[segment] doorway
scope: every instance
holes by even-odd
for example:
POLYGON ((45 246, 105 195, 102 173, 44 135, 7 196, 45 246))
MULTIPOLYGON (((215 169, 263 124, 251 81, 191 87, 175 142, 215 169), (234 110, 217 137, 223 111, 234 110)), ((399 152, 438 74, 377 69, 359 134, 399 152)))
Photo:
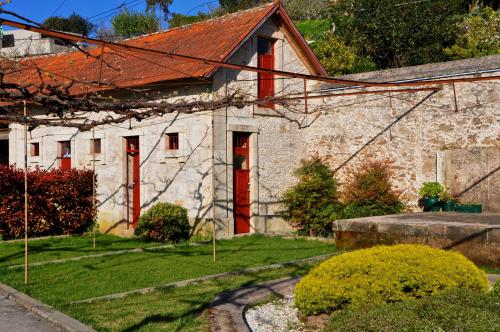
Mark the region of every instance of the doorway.
POLYGON ((68 170, 71 169, 71 141, 63 141, 59 142, 59 150, 60 168, 64 170, 68 170))
POLYGON ((131 224, 134 229, 137 225, 140 214, 140 161, 139 138, 138 136, 126 137, 126 184, 127 192, 126 190, 127 210, 127 226, 131 224))
POLYGON ((234 205, 234 226, 235 234, 242 234, 250 232, 250 167, 249 163, 250 139, 250 133, 234 132, 233 135, 233 181, 234 195, 233 199, 234 205))

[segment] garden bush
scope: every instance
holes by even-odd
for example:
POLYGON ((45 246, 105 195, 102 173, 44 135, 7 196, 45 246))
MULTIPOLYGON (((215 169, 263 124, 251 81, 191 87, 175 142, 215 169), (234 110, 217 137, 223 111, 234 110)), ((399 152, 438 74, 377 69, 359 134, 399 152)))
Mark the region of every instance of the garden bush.
POLYGON ((360 167, 350 172, 347 183, 343 191, 343 199, 346 206, 343 215, 344 219, 401 213, 405 207, 401 200, 401 193, 393 189, 390 179, 393 174, 388 161, 371 161, 364 164, 360 167))
POLYGON ((312 157, 311 159, 302 161, 300 166, 293 174, 299 178, 299 182, 294 186, 285 192, 283 196, 283 203, 285 208, 283 212, 283 218, 296 228, 297 228, 299 235, 324 236, 332 235, 332 222, 340 217, 342 207, 338 199, 337 185, 331 171, 324 161, 318 157, 312 157))
POLYGON ((354 307, 369 303, 373 304, 391 302, 397 302, 436 294, 451 289, 460 288, 486 292, 489 287, 486 274, 460 253, 435 249, 423 245, 405 244, 407 245, 382 246, 350 252, 332 258, 324 262, 314 269, 298 283, 295 289, 296 304, 300 311, 306 314, 313 314, 326 313, 349 306, 354 307))
POLYGON ((355 331, 440 331, 447 332, 464 331, 491 332, 500 331, 500 301, 491 294, 480 293, 467 290, 457 289, 433 296, 397 303, 380 304, 374 306, 370 305, 338 311, 333 313, 327 326, 324 331, 328 332, 355 331))
POLYGON ((135 235, 144 241, 167 242, 177 243, 181 241, 189 239, 190 231, 190 226, 187 213, 187 209, 177 205, 169 203, 158 203, 152 207, 146 212, 140 216, 137 228, 135 230, 135 235))
MULTIPOLYGON (((55 169, 48 171, 37 168, 28 172, 28 233, 30 237, 40 236, 83 233, 94 225, 96 214, 93 208, 92 195, 92 171, 72 169, 68 170, 55 169)), ((0 236, 6 240, 24 237, 24 170, 9 166, 0 166, 0 236)))

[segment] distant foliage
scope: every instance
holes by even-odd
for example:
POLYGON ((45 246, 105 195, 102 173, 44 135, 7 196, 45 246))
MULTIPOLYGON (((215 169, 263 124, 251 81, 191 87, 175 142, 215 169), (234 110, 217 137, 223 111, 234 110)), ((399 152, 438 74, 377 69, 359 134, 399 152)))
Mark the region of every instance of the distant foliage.
MULTIPOLYGON (((56 169, 48 171, 40 169, 28 172, 28 224, 30 237, 66 234, 77 234, 85 232, 93 226, 96 216, 93 206, 92 197, 92 172, 87 170, 66 170, 56 169)), ((0 234, 3 239, 14 239, 24 236, 24 171, 10 166, 0 166, 0 234)))
POLYGON ((128 38, 135 37, 140 35, 153 33, 159 31, 159 21, 157 17, 152 13, 144 13, 129 11, 123 11, 112 18, 112 25, 116 35, 123 38, 128 38))
POLYGON ((323 18, 328 15, 328 11, 332 0, 281 0, 291 18, 294 20, 315 20, 323 18))
POLYGON ((283 196, 283 202, 285 209, 283 213, 283 218, 297 228, 299 234, 303 235, 320 236, 327 236, 332 234, 332 222, 338 218, 342 207, 338 200, 337 184, 333 176, 331 171, 324 161, 318 157, 314 157, 310 159, 302 161, 301 166, 293 173, 300 180, 297 184, 285 192, 283 196))
POLYGON ((458 37, 454 45, 445 49, 445 53, 452 59, 459 59, 483 56, 496 54, 500 54, 500 10, 495 11, 489 7, 477 7, 475 11, 468 15, 456 26, 458 37))
POLYGON ((242 10, 254 7, 267 2, 266 0, 219 0, 219 2, 221 9, 225 12, 234 12, 240 10, 242 10))
POLYGON ((138 225, 134 232, 136 236, 145 241, 168 242, 177 243, 189 239, 190 231, 190 226, 188 218, 187 209, 177 205, 169 203, 158 203, 152 207, 142 215, 140 216, 138 225))
POLYGON ((343 199, 346 206, 344 210, 343 218, 353 218, 393 214, 401 213, 405 207, 401 199, 401 193, 392 187, 391 178, 393 175, 390 162, 386 161, 371 161, 364 164, 350 173, 346 184, 343 190, 343 199))
POLYGON ((56 30, 60 31, 69 32, 80 34, 84 36, 88 36, 92 32, 94 25, 90 22, 81 16, 75 13, 66 18, 64 17, 54 16, 50 17, 45 20, 42 25, 44 28, 56 30))
POLYGON ((296 26, 305 39, 309 41, 315 41, 320 40, 324 38, 326 34, 332 31, 332 24, 333 22, 329 19, 317 19, 313 20, 301 20, 295 22, 296 26))
POLYGON ((455 41, 455 24, 468 10, 467 0, 438 0, 426 1, 382 0, 340 0, 332 9, 331 16, 338 29, 337 33, 347 45, 357 48, 359 56, 371 58, 379 69, 415 65, 443 61, 449 59, 443 50, 453 45, 455 41))
POLYGON ((207 14, 200 12, 196 15, 186 15, 178 13, 173 13, 171 18, 168 20, 169 28, 174 28, 182 26, 191 24, 197 22, 206 20, 212 17, 208 14, 207 14))
POLYGON ((357 307, 366 305, 397 302, 419 298, 440 293, 458 288, 486 293, 489 287, 489 283, 486 274, 461 254, 456 252, 435 249, 422 245, 407 244, 391 246, 379 246, 368 249, 358 250, 330 258, 309 272, 297 285, 295 289, 296 306, 304 313, 309 315, 314 314, 327 313, 347 307, 357 307))

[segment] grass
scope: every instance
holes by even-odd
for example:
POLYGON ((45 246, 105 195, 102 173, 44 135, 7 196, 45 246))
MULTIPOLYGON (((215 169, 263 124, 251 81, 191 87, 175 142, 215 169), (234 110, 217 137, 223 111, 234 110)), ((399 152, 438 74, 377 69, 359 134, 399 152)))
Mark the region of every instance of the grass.
POLYGON ((500 331, 500 297, 489 294, 485 294, 460 289, 442 294, 419 299, 395 303, 382 304, 342 310, 333 313, 324 332, 343 331, 444 331, 465 331, 490 332, 500 331))
MULTIPOLYGON (((174 248, 167 248, 137 253, 130 253, 114 256, 108 256, 58 264, 46 265, 30 268, 30 282, 27 286, 23 284, 23 269, 0 269, 0 280, 5 283, 42 301, 60 308, 66 307, 69 302, 147 287, 224 272, 288 261, 335 252, 335 247, 331 244, 314 241, 285 239, 276 237, 251 236, 227 240, 217 241, 217 263, 212 262, 212 248, 210 244, 195 246, 180 245, 174 248)), ((74 239, 70 238, 66 240, 61 239, 59 250, 64 251, 68 250, 74 252, 70 244, 64 246, 63 242, 73 243, 74 239)), ((50 257, 55 257, 55 251, 50 257)), ((4 250, 0 250, 2 257, 4 250)))
POLYGON ((484 266, 481 266, 479 267, 487 273, 490 274, 500 274, 500 267, 496 267, 484 266))
POLYGON ((130 296, 125 298, 88 304, 69 305, 64 309, 67 313, 99 331, 209 331, 207 308, 211 300, 221 292, 260 282, 291 276, 304 275, 311 267, 308 263, 297 267, 283 268, 256 273, 227 277, 180 288, 163 289, 149 294, 130 296))
MULTIPOLYGON (((128 239, 110 235, 103 235, 101 234, 97 236, 97 244, 96 249, 93 249, 93 238, 91 235, 81 236, 59 237, 53 237, 37 240, 33 240, 29 242, 29 257, 30 263, 75 257, 138 248, 144 248, 161 245, 158 243, 144 243, 134 239, 128 239)), ((0 268, 6 266, 24 264, 24 243, 21 239, 16 241, 10 241, 0 242, 0 268)))

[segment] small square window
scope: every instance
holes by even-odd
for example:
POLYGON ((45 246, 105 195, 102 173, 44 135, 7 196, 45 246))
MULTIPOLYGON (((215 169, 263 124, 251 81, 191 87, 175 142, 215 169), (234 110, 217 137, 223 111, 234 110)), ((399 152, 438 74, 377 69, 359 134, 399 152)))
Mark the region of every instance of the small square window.
POLYGON ((168 133, 166 139, 166 150, 178 150, 179 148, 179 133, 168 133))
POLYGON ((15 45, 15 39, 13 34, 5 34, 7 35, 3 35, 2 40, 2 48, 7 48, 14 47, 15 45))
POLYGON ((96 139, 92 140, 91 138, 90 143, 90 153, 93 154, 100 154, 101 152, 101 139, 96 139))
POLYGON ((71 142, 69 141, 60 141, 59 144, 59 156, 62 158, 71 158, 71 142))
POLYGON ((30 148, 30 155, 34 157, 41 155, 40 154, 39 143, 31 143, 30 148))

